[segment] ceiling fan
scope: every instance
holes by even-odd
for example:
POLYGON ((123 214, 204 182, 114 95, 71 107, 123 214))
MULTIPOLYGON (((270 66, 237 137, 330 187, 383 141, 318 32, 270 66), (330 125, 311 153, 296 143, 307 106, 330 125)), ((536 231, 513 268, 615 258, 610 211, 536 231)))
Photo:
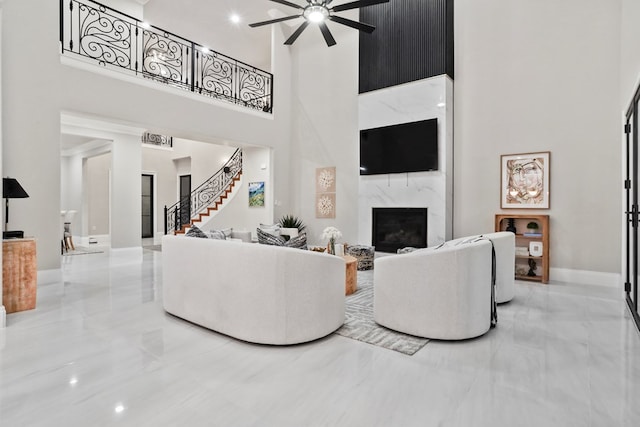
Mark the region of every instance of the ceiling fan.
POLYGON ((292 45, 310 23, 314 23, 318 25, 327 45, 332 46, 336 44, 335 40, 326 24, 327 19, 335 22, 367 33, 371 33, 375 30, 375 26, 348 19, 333 14, 334 13, 377 4, 389 2, 389 0, 359 0, 331 7, 330 6, 333 0, 307 0, 307 6, 301 6, 286 0, 269 0, 300 10, 300 14, 275 19, 251 24, 248 25, 251 27, 257 27, 302 17, 305 20, 285 42, 285 45, 292 45))

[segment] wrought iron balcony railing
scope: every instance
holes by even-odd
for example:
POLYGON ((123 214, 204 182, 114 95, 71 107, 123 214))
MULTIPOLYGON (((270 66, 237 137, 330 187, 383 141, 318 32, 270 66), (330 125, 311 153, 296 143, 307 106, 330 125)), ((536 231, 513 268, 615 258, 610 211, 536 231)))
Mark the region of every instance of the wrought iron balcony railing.
POLYGON ((191 192, 190 196, 180 200, 169 208, 165 207, 165 222, 164 233, 174 232, 182 229, 183 226, 190 224, 191 220, 196 218, 223 195, 235 177, 239 175, 242 171, 243 166, 242 157, 242 150, 238 148, 222 168, 197 188, 191 192))
POLYGON ((273 106, 273 75, 269 73, 214 51, 164 30, 147 25, 128 15, 91 0, 60 0, 60 40, 63 53, 75 54, 107 68, 112 68, 206 96, 262 111, 271 113, 273 106))

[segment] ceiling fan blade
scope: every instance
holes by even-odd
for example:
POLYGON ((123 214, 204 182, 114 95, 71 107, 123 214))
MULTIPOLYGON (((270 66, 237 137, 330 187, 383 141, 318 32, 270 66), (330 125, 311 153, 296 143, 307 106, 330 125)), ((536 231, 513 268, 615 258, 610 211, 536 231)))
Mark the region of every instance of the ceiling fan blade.
POLYGON ((297 4, 284 0, 270 0, 270 1, 278 3, 289 6, 295 8, 299 9, 303 9, 305 8, 297 4))
MULTIPOLYGON (((331 11, 336 12, 349 10, 377 4, 386 3, 390 0, 359 0, 356 1, 339 5, 331 9, 331 11)), ((276 0, 271 0, 274 1, 276 0)))
POLYGON ((250 27, 257 27, 261 26, 275 23, 293 19, 301 17, 303 15, 296 15, 292 16, 289 16, 275 19, 256 23, 249 24, 250 27))
POLYGON ((338 16, 333 15, 328 18, 329 19, 336 22, 359 30, 370 34, 374 31, 376 27, 371 25, 348 19, 338 16))
POLYGON ((286 45, 290 45, 294 43, 295 41, 309 24, 309 22, 305 20, 290 37, 286 40, 284 44, 286 45))
POLYGON ((318 25, 326 42, 327 46, 332 46, 336 44, 336 42, 325 22, 319 22, 318 25))

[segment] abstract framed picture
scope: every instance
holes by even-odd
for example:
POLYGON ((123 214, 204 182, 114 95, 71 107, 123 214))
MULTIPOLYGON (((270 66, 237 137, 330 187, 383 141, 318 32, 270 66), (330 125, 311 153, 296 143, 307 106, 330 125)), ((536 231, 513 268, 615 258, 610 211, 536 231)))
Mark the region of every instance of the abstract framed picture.
POLYGON ((501 155, 501 209, 549 209, 550 193, 550 152, 544 152, 501 155))
POLYGON ((316 193, 336 193, 336 167, 324 167, 322 168, 316 168, 316 193))
POLYGON ((265 189, 265 182, 249 182, 249 207, 265 207, 265 197, 264 193, 265 189))
POLYGON ((316 193, 316 218, 336 218, 336 193, 316 193))

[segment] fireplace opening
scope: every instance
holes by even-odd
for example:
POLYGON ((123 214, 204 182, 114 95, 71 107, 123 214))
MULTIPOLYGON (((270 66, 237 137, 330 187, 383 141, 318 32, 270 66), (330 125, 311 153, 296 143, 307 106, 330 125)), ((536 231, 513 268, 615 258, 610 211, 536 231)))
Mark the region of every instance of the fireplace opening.
POLYGON ((372 224, 372 243, 376 251, 396 253, 399 248, 410 247, 424 248, 427 247, 427 208, 372 208, 373 217, 372 224))

